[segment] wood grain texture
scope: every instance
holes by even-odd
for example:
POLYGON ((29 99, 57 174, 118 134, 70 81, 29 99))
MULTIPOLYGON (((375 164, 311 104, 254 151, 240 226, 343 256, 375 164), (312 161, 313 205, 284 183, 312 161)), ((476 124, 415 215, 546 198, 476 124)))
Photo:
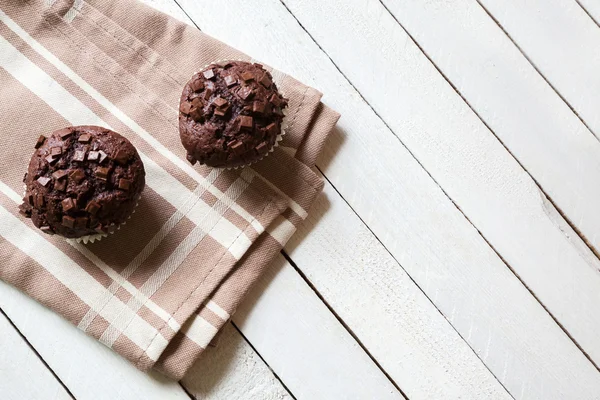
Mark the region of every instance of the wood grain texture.
MULTIPOLYGON (((600 345, 594 332, 600 328, 600 279, 598 259, 589 252, 531 180, 494 139, 490 132, 473 118, 463 117, 449 107, 444 111, 445 125, 432 129, 433 124, 424 127, 432 137, 405 129, 393 119, 398 113, 380 100, 385 93, 404 98, 410 96, 406 85, 400 81, 399 85, 379 84, 364 87, 364 92, 400 137, 535 295, 599 366, 600 345), (458 123, 451 131, 448 126, 452 122, 458 123)), ((600 199, 600 143, 536 71, 481 7, 473 1, 423 3, 419 1, 403 0, 389 3, 390 10, 472 106, 569 219, 592 242, 596 242, 600 216, 594 206, 600 199), (428 26, 414 21, 428 21, 428 26)), ((363 52, 361 57, 373 61, 382 75, 392 72, 376 54, 372 59, 363 52)), ((435 114, 440 115, 439 100, 435 114)))
POLYGON ((231 324, 227 324, 224 328, 218 342, 218 347, 209 347, 181 382, 190 394, 198 399, 211 400, 252 399, 277 400, 288 400, 292 398, 285 388, 278 382, 270 369, 260 358, 247 342, 231 324))
POLYGON ((290 255, 313 285, 387 372, 411 399, 492 398, 510 398, 467 344, 397 262, 330 185, 326 184, 323 194, 312 208, 309 217, 286 247, 290 255))
POLYGON ((4 315, 0 314, 0 395, 3 400, 37 399, 60 400, 71 400, 72 398, 56 378, 52 374, 4 315))
POLYGON ((542 2, 511 0, 504 1, 478 0, 522 50, 543 75, 575 110, 597 136, 600 136, 600 116, 597 109, 600 104, 600 31, 596 24, 576 1, 546 0, 542 2))
POLYGON ((123 400, 143 399, 152 400, 187 400, 190 398, 177 383, 170 381, 156 373, 146 374, 134 368, 124 359, 92 338, 87 336, 56 314, 7 284, 0 282, 0 306, 45 361, 60 378, 65 385, 78 400, 94 399, 123 400))
MULTIPOLYGON (((496 255, 464 217, 350 86, 279 2, 264 0, 250 4, 201 2, 200 12, 182 2, 193 19, 207 32, 326 92, 325 101, 342 113, 340 128, 330 144, 325 160, 320 163, 328 177, 409 273, 515 396, 519 398, 552 398, 574 393, 583 398, 593 398, 600 382, 598 372, 496 255), (573 369, 584 373, 575 375, 573 369)), ((341 39, 337 45, 348 54, 357 54, 361 44, 359 36, 369 40, 371 49, 382 53, 394 68, 393 73, 379 74, 364 55, 354 63, 362 68, 361 77, 371 83, 384 82, 395 91, 405 90, 401 97, 381 97, 395 109, 394 121, 413 138, 424 138, 422 144, 435 152, 427 163, 438 162, 445 178, 465 196, 470 193, 475 197, 471 202, 493 215, 504 200, 492 190, 498 185, 509 194, 516 190, 522 196, 509 200, 518 211, 522 201, 544 221, 542 237, 549 231, 551 240, 564 241, 564 233, 547 217, 541 196, 532 182, 405 35, 400 47, 396 41, 402 33, 389 15, 382 12, 380 3, 332 2, 318 3, 335 8, 326 13, 316 2, 304 3, 314 16, 322 18, 317 25, 328 31, 328 40, 341 39), (464 132, 472 134, 470 146, 452 141, 464 132), (371 45, 378 38, 394 43, 392 47, 371 45), (400 89, 390 83, 399 76, 407 83, 400 89), (339 30, 338 21, 348 22, 347 29, 339 30), (362 27, 376 27, 375 32, 363 31, 362 27), (472 188, 473 178, 479 187, 472 188)), ((547 272, 540 265, 534 273, 545 283, 547 272)), ((326 46, 328 42, 318 37, 319 45, 326 46)), ((569 257, 579 258, 569 247, 569 257)), ((594 272, 588 267, 593 282, 594 272)))
POLYGON ((297 399, 325 400, 332 399, 405 399, 391 383, 339 322, 331 313, 297 272, 282 256, 278 256, 266 273, 257 283, 232 318, 235 323, 297 399))

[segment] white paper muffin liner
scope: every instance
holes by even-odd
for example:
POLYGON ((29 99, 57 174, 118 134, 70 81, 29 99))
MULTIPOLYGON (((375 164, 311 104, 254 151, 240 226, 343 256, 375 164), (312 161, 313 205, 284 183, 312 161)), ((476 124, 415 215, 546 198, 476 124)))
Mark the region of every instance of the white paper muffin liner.
MULTIPOLYGON (((121 229, 122 226, 126 225, 127 221, 126 221, 118 225, 114 224, 109 225, 109 232, 104 233, 100 233, 89 235, 83 236, 79 238, 64 238, 67 242, 74 243, 83 243, 85 244, 97 242, 121 229)), ((127 219, 128 221, 135 212, 139 204, 139 198, 131 214, 127 219)), ((27 193, 27 187, 28 186, 24 185, 23 197, 25 197, 27 193)), ((55 236, 60 236, 59 234, 55 236)))
MULTIPOLYGON (((230 167, 213 167, 219 169, 235 170, 249 166, 259 162, 273 152, 279 145, 287 131, 288 126, 288 107, 284 108, 286 109, 282 109, 284 117, 281 123, 280 132, 277 136, 275 142, 271 147, 268 152, 258 159, 250 162, 246 164, 240 166, 230 167)), ((242 60, 221 59, 207 64, 199 70, 201 71, 213 64, 219 64, 231 61, 250 63, 252 63, 248 61, 242 60)), ((285 94, 278 86, 277 88, 279 93, 285 98, 285 94)), ((179 110, 179 104, 176 109, 179 110)))

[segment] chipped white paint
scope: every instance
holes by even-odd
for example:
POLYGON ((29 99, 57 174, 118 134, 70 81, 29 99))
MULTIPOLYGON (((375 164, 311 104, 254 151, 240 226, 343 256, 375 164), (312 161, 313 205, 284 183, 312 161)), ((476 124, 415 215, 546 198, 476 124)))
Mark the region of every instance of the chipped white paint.
POLYGON ((187 391, 198 399, 207 400, 255 399, 268 400, 291 400, 292 398, 276 379, 274 375, 256 353, 231 324, 227 324, 224 328, 218 342, 218 347, 209 347, 202 356, 201 362, 196 363, 181 383, 186 387, 187 391))

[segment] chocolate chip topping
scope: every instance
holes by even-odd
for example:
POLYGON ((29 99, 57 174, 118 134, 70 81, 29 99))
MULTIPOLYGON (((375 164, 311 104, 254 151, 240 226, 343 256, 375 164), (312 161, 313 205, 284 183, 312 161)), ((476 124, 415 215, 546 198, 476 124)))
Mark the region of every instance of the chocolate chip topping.
POLYGON ((183 90, 180 105, 180 138, 187 151, 187 159, 193 165, 197 162, 215 167, 232 167, 246 165, 263 157, 274 145, 277 137, 280 133, 284 109, 288 102, 278 91, 270 73, 259 64, 231 61, 221 65, 213 64, 193 76, 183 90))
POLYGON ((82 126, 62 129, 43 139, 38 139, 37 149, 30 162, 28 172, 25 177, 26 193, 23 204, 18 208, 22 214, 32 219, 33 223, 46 234, 57 234, 70 238, 113 231, 131 215, 145 185, 145 176, 144 167, 136 150, 130 142, 115 132, 100 127, 82 126))

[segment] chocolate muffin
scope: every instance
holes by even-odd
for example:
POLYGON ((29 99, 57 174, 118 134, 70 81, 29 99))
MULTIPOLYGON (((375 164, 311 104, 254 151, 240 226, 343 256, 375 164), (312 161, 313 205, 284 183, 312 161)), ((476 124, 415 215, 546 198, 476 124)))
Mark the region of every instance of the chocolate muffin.
POLYGON ((79 238, 84 236, 111 233, 131 216, 145 186, 145 173, 144 166, 134 146, 126 139, 117 133, 104 128, 93 126, 66 127, 53 133, 48 138, 40 136, 35 146, 36 150, 31 159, 24 181, 26 188, 24 202, 20 207, 20 212, 33 221, 34 225, 47 234, 57 234, 67 238, 79 238))
POLYGON ((187 159, 193 165, 197 162, 214 167, 236 167, 249 164, 262 158, 272 149, 281 131, 284 115, 283 110, 289 102, 281 95, 273 82, 272 75, 259 64, 232 61, 219 64, 212 64, 193 76, 184 88, 180 101, 179 129, 181 141, 187 152, 187 159))

